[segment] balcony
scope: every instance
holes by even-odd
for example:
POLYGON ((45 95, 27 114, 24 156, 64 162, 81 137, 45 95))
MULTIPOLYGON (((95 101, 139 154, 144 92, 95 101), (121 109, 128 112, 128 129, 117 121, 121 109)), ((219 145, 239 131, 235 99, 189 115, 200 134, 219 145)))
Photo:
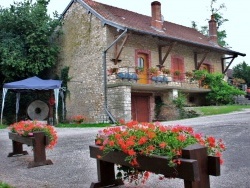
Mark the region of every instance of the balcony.
POLYGON ((149 91, 164 91, 172 89, 177 89, 186 92, 205 93, 210 91, 210 89, 201 85, 200 81, 195 80, 191 77, 188 77, 184 75, 175 75, 171 74, 165 75, 164 74, 158 75, 152 75, 148 74, 146 83, 140 83, 140 73, 136 72, 134 68, 130 67, 126 67, 115 71, 109 71, 107 78, 108 78, 107 85, 108 83, 108 87, 124 86, 131 86, 132 90, 149 91))

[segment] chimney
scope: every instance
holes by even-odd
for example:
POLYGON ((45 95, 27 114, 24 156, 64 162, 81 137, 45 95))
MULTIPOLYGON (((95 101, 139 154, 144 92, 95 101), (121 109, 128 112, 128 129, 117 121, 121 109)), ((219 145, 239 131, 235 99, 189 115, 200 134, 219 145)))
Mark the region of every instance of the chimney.
POLYGON ((209 22, 209 41, 213 42, 214 43, 218 44, 217 37, 217 24, 215 20, 214 15, 211 15, 211 20, 209 22))
POLYGON ((151 26, 159 30, 162 30, 163 26, 162 23, 163 23, 161 12, 161 3, 157 1, 155 1, 151 3, 151 9, 152 15, 151 26))

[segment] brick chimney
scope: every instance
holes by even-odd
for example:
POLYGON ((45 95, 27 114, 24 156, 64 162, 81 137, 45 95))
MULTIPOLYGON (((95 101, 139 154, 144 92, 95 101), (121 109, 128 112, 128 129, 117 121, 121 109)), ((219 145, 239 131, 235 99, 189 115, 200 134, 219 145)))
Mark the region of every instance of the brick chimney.
POLYGON ((151 9, 152 15, 151 26, 157 29, 158 30, 162 30, 163 28, 163 24, 162 24, 163 22, 161 12, 161 3, 157 1, 155 1, 151 3, 151 9))
POLYGON ((213 42, 214 43, 218 44, 217 35, 217 22, 215 20, 214 15, 211 15, 211 20, 209 22, 209 41, 213 42))

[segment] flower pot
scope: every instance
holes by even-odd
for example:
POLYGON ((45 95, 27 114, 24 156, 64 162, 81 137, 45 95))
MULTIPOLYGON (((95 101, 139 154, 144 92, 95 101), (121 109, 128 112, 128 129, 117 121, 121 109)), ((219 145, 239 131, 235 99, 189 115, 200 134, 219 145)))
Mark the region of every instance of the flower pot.
POLYGON ((45 136, 44 132, 34 132, 32 137, 31 135, 26 137, 27 136, 21 136, 16 133, 9 132, 9 139, 13 140, 12 141, 13 148, 13 152, 8 154, 8 157, 23 155, 27 155, 28 153, 27 151, 23 151, 23 146, 21 145, 25 144, 29 146, 33 146, 34 157, 34 161, 30 162, 28 166, 28 168, 40 166, 44 165, 48 165, 53 164, 51 160, 47 160, 46 157, 45 147, 49 144, 49 140, 47 136, 45 136))
POLYGON ((104 155, 99 146, 89 146, 90 150, 90 157, 97 159, 98 173, 98 178, 99 182, 91 184, 91 188, 96 188, 104 186, 117 185, 121 185, 122 182, 115 179, 114 170, 114 164, 118 164, 124 166, 138 168, 139 170, 143 170, 152 172, 156 174, 161 174, 167 177, 174 177, 186 180, 185 181, 185 187, 210 187, 209 182, 209 175, 220 175, 220 168, 219 157, 208 157, 206 151, 206 147, 195 144, 182 150, 183 154, 182 158, 177 158, 180 160, 180 164, 173 168, 168 166, 168 158, 161 156, 153 155, 149 156, 141 155, 136 158, 139 164, 137 167, 133 166, 127 161, 125 159, 128 155, 122 152, 118 151, 114 151, 104 155), (187 185, 191 184, 191 186, 187 185))

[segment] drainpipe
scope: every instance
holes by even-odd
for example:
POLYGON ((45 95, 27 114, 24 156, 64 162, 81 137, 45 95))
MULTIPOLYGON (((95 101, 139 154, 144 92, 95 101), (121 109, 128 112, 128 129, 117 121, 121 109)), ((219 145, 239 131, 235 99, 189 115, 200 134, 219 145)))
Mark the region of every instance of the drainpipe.
POLYGON ((106 60, 106 54, 109 49, 121 39, 121 37, 122 37, 127 33, 127 29, 125 29, 121 35, 105 50, 103 52, 103 62, 104 76, 104 80, 103 78, 104 82, 104 108, 106 112, 110 119, 111 119, 112 123, 116 123, 117 122, 110 112, 108 111, 107 102, 107 72, 106 67, 107 69, 106 60))

